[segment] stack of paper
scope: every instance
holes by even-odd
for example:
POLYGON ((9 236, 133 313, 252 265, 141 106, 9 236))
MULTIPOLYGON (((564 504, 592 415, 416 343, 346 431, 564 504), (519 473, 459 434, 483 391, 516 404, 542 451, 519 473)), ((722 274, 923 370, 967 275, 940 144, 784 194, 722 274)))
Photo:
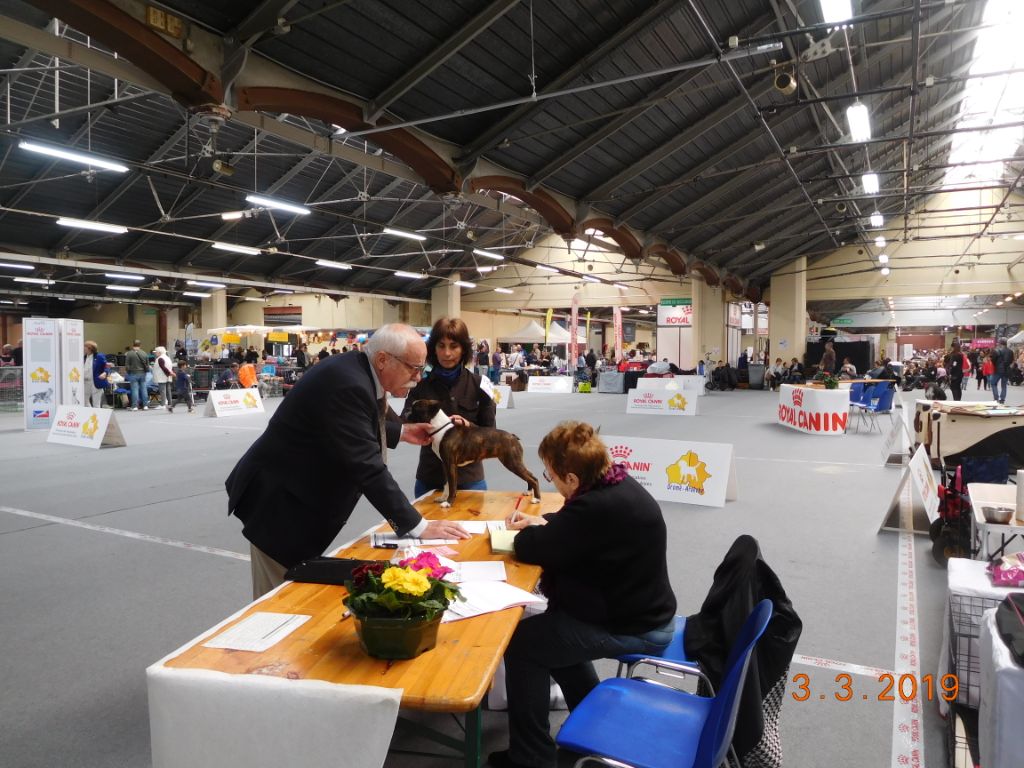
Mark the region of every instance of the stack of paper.
POLYGON ((535 604, 543 605, 547 601, 542 596, 536 595, 501 581, 475 581, 461 584, 459 588, 464 599, 453 602, 445 613, 442 622, 449 622, 498 611, 511 607, 535 604))
POLYGON ((411 537, 398 537, 394 532, 386 532, 382 533, 370 533, 370 543, 372 547, 394 549, 409 547, 415 547, 453 544, 458 542, 454 539, 426 539, 411 537))
POLYGON ((221 634, 204 643, 203 647, 260 652, 267 650, 310 619, 310 615, 297 615, 267 612, 256 612, 221 634))

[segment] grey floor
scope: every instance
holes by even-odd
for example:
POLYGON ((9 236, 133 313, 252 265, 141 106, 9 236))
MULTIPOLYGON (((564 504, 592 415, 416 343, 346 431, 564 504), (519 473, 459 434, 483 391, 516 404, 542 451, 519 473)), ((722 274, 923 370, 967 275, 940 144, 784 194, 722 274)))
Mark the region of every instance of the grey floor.
MULTIPOLYGON (((217 552, 172 545, 178 543, 240 553, 248 551, 235 519, 227 517, 223 481, 236 460, 260 433, 269 414, 214 420, 181 412, 117 413, 129 447, 91 451, 46 444, 44 434, 22 432, 20 414, 0 413, 0 765, 6 768, 123 768, 151 764, 144 668, 247 603, 249 564, 217 552), (137 538, 26 516, 25 511, 143 535, 137 538)), ((622 395, 516 395, 515 409, 499 413, 499 425, 517 433, 527 447, 528 461, 539 475, 536 447, 547 430, 560 419, 579 418, 601 425, 603 434, 732 442, 737 459, 739 499, 720 509, 666 503, 671 575, 682 613, 696 612, 710 585, 714 569, 738 533, 757 536, 766 560, 777 571, 805 625, 798 654, 852 664, 894 670, 897 633, 897 534, 876 532, 899 479, 899 471, 881 466, 879 434, 851 434, 841 438, 809 437, 774 425, 776 394, 739 391, 704 396, 699 417, 671 419, 625 415, 622 395)), ((814 695, 803 704, 788 697, 782 715, 786 767, 890 765, 894 705, 876 700, 880 684, 872 677, 854 676, 855 692, 869 694, 869 700, 834 701, 835 671, 797 663, 790 674, 807 673, 814 695)), ((915 541, 921 673, 933 671, 939 650, 946 573, 932 563, 926 536, 915 541)), ((924 765, 945 765, 942 725, 934 702, 924 702, 924 765)), ((411 445, 391 452, 392 471, 411 495, 416 455, 411 445)), ((506 746, 503 713, 485 713, 485 752, 506 746)), ((492 461, 486 469, 491 489, 519 488, 521 482, 492 461)), ((364 501, 342 536, 362 530, 380 518, 364 501)), ((393 754, 387 765, 453 765, 444 760, 393 754)), ((337 477, 309 477, 309 483, 333 484, 337 477)), ((1022 391, 1011 387, 1010 402, 1022 402, 1022 391)), ((411 738, 399 737, 402 746, 416 747, 411 738)), ((456 728, 441 717, 435 724, 456 728)))

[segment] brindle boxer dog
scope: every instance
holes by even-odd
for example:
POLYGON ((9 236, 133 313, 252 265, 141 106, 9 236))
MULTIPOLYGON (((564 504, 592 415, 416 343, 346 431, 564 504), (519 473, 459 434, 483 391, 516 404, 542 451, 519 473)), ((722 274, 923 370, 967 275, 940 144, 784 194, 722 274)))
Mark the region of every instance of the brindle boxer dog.
POLYGON ((539 481, 524 464, 522 444, 516 435, 496 428, 456 425, 441 409, 439 400, 415 400, 410 407, 409 422, 430 423, 435 429, 432 438, 432 448, 445 468, 446 486, 438 500, 444 507, 449 507, 456 497, 458 468, 488 458, 496 458, 510 471, 528 483, 528 493, 532 493, 531 503, 539 503, 539 481))

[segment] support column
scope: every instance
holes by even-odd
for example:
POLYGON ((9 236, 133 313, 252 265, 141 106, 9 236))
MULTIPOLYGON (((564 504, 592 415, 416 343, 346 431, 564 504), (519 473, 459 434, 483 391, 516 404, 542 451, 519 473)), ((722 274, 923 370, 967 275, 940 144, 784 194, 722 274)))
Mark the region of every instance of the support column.
POLYGON ((807 322, 806 291, 806 257, 801 257, 773 273, 770 284, 769 336, 771 358, 780 357, 786 362, 795 357, 802 362, 806 349, 807 322))
POLYGON ((201 299, 202 325, 201 327, 205 330, 212 328, 218 328, 227 326, 226 289, 212 290, 211 297, 201 299))
MULTIPOLYGON (((452 282, 441 284, 431 290, 431 324, 442 317, 458 317, 461 313, 461 288, 452 282)), ((453 273, 450 277, 452 281, 461 279, 460 273, 453 273)))
POLYGON ((701 361, 709 353, 713 362, 725 358, 726 348, 725 323, 725 306, 724 293, 722 287, 710 287, 703 280, 694 279, 692 283, 693 317, 693 337, 695 341, 696 358, 701 361))

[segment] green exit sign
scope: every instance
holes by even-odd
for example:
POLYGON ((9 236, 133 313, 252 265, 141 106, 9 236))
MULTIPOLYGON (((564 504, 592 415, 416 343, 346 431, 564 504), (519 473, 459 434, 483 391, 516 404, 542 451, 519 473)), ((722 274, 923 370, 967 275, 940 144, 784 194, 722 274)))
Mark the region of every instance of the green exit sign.
POLYGON ((837 318, 832 320, 831 324, 835 326, 838 325, 853 325, 853 320, 850 318, 837 318))
POLYGON ((668 299, 664 298, 660 300, 660 306, 687 306, 692 304, 692 299, 689 298, 668 299))

